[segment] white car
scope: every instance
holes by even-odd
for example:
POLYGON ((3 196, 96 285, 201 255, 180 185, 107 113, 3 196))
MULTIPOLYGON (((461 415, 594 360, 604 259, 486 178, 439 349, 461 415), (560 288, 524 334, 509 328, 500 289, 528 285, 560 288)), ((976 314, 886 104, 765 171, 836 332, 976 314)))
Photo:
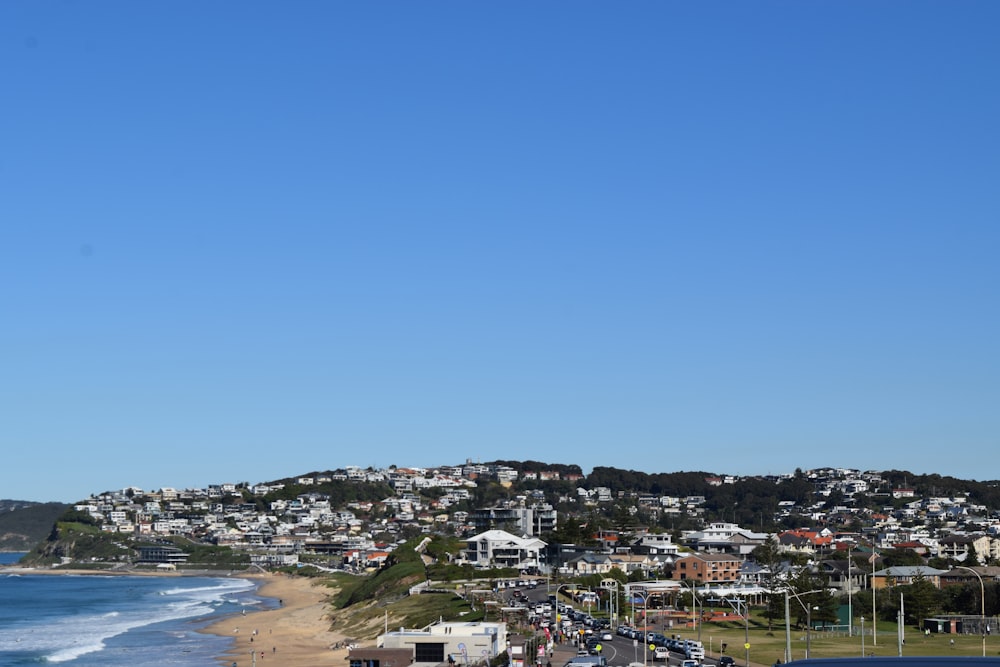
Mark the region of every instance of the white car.
POLYGON ((681 662, 681 667, 700 667, 700 663, 696 660, 692 659, 686 659, 681 662))

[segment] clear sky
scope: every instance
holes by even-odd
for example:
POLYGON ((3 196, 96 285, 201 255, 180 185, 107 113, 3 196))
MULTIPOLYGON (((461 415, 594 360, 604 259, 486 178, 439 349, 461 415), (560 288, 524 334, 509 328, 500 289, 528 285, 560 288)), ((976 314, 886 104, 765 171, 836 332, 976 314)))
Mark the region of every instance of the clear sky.
POLYGON ((778 473, 819 466, 907 470, 984 480, 1000 478, 1000 218, 1000 3, 993 1, 628 2, 43 2, 10 0, 0 10, 0 498, 73 501, 107 489, 263 481, 342 466, 428 466, 473 460, 526 459, 661 472, 778 473))

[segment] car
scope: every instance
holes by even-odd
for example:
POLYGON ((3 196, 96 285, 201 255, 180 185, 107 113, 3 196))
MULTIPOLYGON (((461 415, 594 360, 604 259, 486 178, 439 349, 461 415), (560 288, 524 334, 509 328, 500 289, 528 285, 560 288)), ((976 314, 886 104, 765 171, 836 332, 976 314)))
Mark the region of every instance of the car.
POLYGON ((669 662, 670 652, 666 647, 656 646, 653 652, 653 657, 654 661, 660 661, 669 662))
POLYGON ((681 667, 700 667, 700 663, 696 660, 692 659, 686 659, 681 662, 681 667))
POLYGON ((724 655, 719 658, 718 663, 719 667, 731 667, 735 665, 735 660, 732 656, 724 655))
POLYGON ((704 648, 692 647, 690 646, 685 649, 685 655, 687 659, 693 660, 697 663, 702 659, 704 659, 704 648))
POLYGON ((614 636, 611 632, 605 631, 600 635, 600 639, 603 641, 613 641, 614 636))

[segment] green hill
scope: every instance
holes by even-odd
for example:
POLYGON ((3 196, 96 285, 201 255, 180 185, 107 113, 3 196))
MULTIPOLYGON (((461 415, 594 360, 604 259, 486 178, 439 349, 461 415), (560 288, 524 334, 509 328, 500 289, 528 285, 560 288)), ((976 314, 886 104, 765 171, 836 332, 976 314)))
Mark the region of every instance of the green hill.
POLYGON ((0 500, 0 551, 8 552, 15 551, 29 551, 48 536, 57 518, 71 506, 61 503, 40 503, 12 500, 0 500))

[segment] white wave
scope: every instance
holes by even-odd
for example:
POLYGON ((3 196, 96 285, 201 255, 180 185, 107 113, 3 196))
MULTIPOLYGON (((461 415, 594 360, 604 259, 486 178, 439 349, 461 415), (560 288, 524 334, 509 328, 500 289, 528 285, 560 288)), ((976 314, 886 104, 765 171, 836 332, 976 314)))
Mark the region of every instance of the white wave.
POLYGON ((82 643, 61 649, 45 656, 46 662, 51 662, 55 663, 73 660, 85 654, 103 650, 104 646, 104 642, 99 640, 87 643, 82 643))
POLYGON ((246 605, 250 601, 240 602, 237 597, 250 592, 257 587, 251 580, 224 580, 218 585, 196 586, 178 586, 155 597, 124 602, 121 609, 105 609, 48 620, 26 618, 13 624, 0 625, 0 651, 16 651, 36 654, 53 663, 71 661, 83 655, 104 650, 109 639, 141 627, 165 622, 192 619, 217 613, 216 606, 229 602, 246 605))
POLYGON ((226 580, 216 585, 206 586, 177 587, 160 592, 163 595, 193 595, 197 594, 201 595, 208 594, 213 597, 220 597, 225 593, 230 593, 244 591, 254 589, 255 585, 252 581, 240 579, 226 580))
POLYGON ((195 618, 213 613, 213 606, 201 597, 209 597, 203 592, 181 589, 176 592, 176 598, 125 613, 114 611, 66 617, 39 625, 0 628, 0 650, 14 650, 40 653, 48 662, 66 662, 85 654, 103 650, 107 640, 137 628, 162 622, 195 618))

